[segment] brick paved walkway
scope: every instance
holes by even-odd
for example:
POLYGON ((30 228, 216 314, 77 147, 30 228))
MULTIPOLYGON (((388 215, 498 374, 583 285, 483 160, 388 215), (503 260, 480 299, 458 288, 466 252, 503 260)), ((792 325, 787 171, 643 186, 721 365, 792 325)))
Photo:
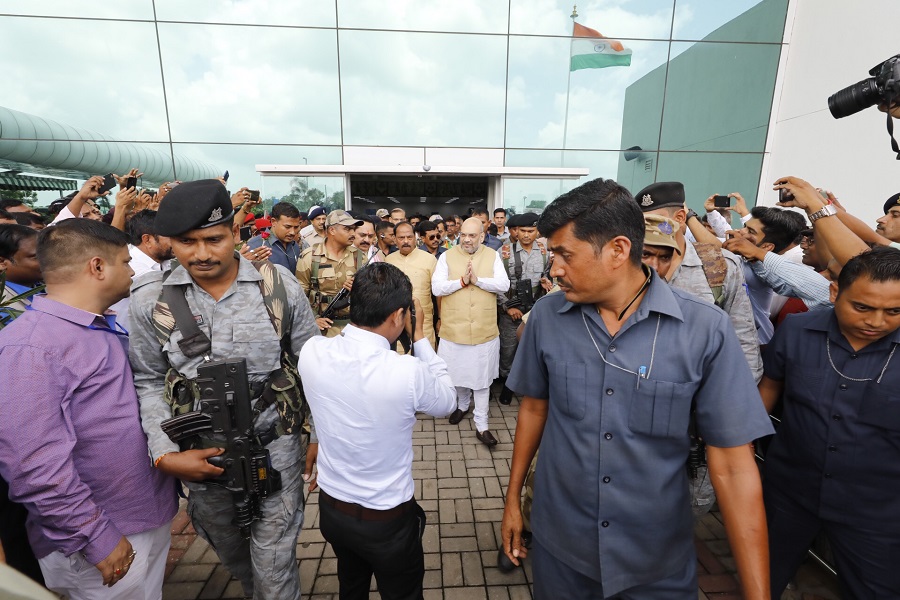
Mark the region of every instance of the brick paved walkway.
MULTIPOLYGON (((500 443, 491 451, 476 440, 471 415, 458 425, 451 425, 444 419, 420 418, 413 433, 415 495, 429 518, 424 540, 425 562, 425 600, 511 600, 532 598, 530 561, 512 573, 503 573, 496 566, 500 521, 502 517, 503 492, 507 486, 518 402, 506 408, 496 403, 496 393, 492 398, 490 418, 491 429, 500 443)), ((182 509, 173 523, 172 547, 163 595, 163 600, 227 599, 243 597, 239 583, 231 578, 203 539, 198 538, 182 509)), ((734 563, 718 513, 711 513, 698 522, 695 529, 698 558, 699 598, 712 600, 740 598, 734 563)), ((318 530, 318 492, 308 494, 304 527, 298 542, 303 599, 337 599, 336 558, 318 530)), ((806 567, 798 578, 799 586, 785 593, 784 600, 835 600, 839 598, 833 581, 806 567)))

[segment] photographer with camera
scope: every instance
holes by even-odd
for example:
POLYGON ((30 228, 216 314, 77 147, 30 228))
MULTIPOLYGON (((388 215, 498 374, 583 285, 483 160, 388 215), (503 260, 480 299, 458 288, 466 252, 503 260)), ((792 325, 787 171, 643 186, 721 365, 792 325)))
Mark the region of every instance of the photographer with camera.
POLYGON ((366 266, 357 272, 351 292, 350 322, 338 337, 310 339, 299 355, 299 369, 319 435, 318 474, 321 533, 335 550, 341 599, 367 599, 373 573, 383 598, 422 598, 424 568, 422 541, 426 515, 414 499, 412 431, 419 411, 439 418, 451 412, 455 405, 455 391, 444 360, 437 356, 423 332, 422 306, 414 296, 411 281, 396 267, 383 261, 366 266), (393 348, 404 329, 413 342, 414 356, 398 355, 393 348))
POLYGON ((894 138, 892 118, 900 118, 900 53, 869 69, 870 77, 837 92, 828 98, 828 106, 833 118, 839 119, 859 112, 871 106, 878 106, 879 110, 888 114, 886 121, 886 128, 891 140, 892 149, 900 161, 900 147, 894 138))

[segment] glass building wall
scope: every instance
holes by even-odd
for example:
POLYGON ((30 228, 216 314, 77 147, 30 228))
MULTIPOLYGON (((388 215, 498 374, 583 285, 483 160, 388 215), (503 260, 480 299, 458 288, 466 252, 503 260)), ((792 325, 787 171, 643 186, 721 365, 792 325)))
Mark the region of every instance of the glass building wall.
MULTIPOLYGON (((0 7, 0 60, 8 83, 0 91, 0 108, 17 117, 0 120, 0 168, 84 178, 102 164, 94 155, 113 154, 117 144, 145 153, 156 162, 171 162, 171 169, 157 169, 153 186, 168 178, 199 178, 231 173, 230 187, 262 187, 270 200, 296 194, 298 185, 342 202, 344 179, 337 177, 260 178, 256 164, 341 165, 349 147, 500 149, 506 167, 588 167, 590 177, 614 178, 634 192, 656 179, 685 181, 690 204, 697 208, 709 194, 738 191, 749 199, 756 197, 788 0, 594 0, 578 3, 576 20, 631 49, 631 65, 569 71, 573 4, 556 0, 459 1, 429 0, 238 0, 227 2, 208 0, 6 0, 0 7), (89 142, 100 149, 76 155, 73 142, 89 142), (50 132, 22 122, 59 124, 50 132)), ((573 179, 504 179, 502 204, 516 211, 536 210, 580 182, 573 179)))

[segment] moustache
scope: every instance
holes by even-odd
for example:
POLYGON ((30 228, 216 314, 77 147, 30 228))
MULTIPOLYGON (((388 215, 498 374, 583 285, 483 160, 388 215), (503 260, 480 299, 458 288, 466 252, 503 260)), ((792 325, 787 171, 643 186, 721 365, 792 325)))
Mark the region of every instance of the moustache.
POLYGON ((190 261, 188 266, 205 266, 203 267, 213 266, 221 264, 220 261, 190 261))

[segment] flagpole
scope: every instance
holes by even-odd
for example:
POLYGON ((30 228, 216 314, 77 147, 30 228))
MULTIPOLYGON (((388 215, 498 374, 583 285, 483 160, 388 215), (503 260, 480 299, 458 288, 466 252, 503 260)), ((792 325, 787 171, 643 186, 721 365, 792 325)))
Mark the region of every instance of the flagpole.
MULTIPOLYGON (((564 163, 564 152, 566 147, 567 135, 569 104, 571 77, 571 46, 572 42, 570 39, 570 67, 568 72, 567 85, 567 90, 564 121, 564 131, 562 148, 560 162, 560 167, 562 167, 564 163)), ((575 20, 578 16, 577 11, 577 5, 573 5, 573 11, 570 16, 573 21, 572 37, 574 38, 574 30, 575 20)))

